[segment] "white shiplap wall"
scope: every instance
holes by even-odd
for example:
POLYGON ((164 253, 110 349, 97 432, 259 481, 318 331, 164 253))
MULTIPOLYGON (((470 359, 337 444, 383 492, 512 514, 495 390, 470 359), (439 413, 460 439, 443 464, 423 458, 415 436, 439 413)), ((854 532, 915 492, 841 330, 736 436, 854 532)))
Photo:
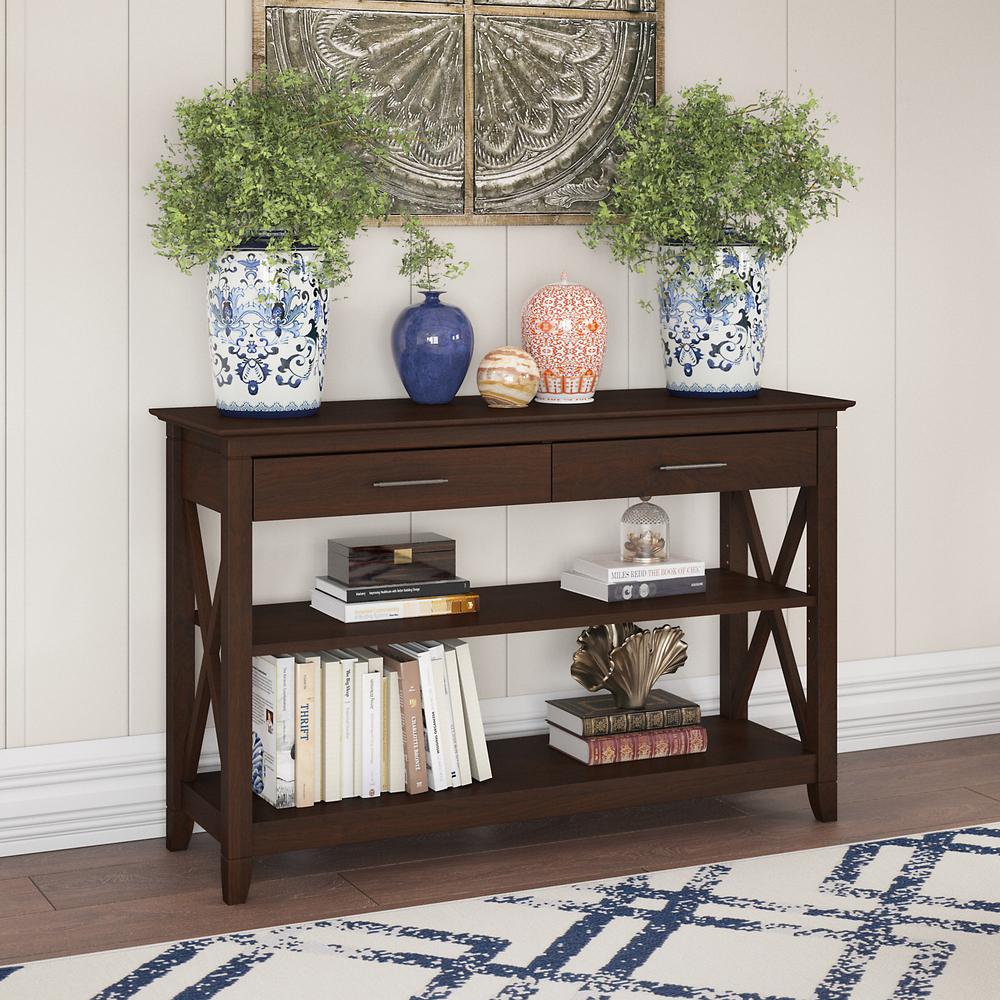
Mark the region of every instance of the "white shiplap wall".
MULTIPOLYGON (((154 210, 143 192, 177 98, 250 69, 250 0, 101 0, 73 5, 51 0, 7 0, 5 8, 6 541, 5 682, 0 688, 0 745, 15 746, 157 732, 163 728, 163 436, 149 406, 210 403, 202 278, 182 276, 149 249, 147 226, 154 210)), ((858 398, 841 423, 841 656, 852 660, 1000 642, 1000 586, 992 569, 998 549, 995 403, 988 403, 989 314, 984 306, 958 312, 950 302, 982 301, 973 289, 989 287, 987 238, 998 219, 990 172, 999 152, 996 98, 983 80, 1000 27, 1000 9, 982 0, 944 6, 928 1, 844 0, 833 9, 807 0, 667 0, 667 88, 719 77, 741 99, 766 89, 811 87, 840 117, 833 142, 859 165, 865 182, 836 220, 809 233, 788 267, 773 276, 766 383, 858 398), (958 330, 980 337, 982 363, 942 381, 958 330), (930 588, 920 578, 927 553, 943 568, 930 588)), ((459 538, 461 571, 483 584, 551 577, 582 547, 614 543, 619 501, 257 525, 254 591, 258 600, 302 598, 325 559, 325 538, 363 527, 437 529, 459 538)), ((466 229, 444 231, 473 266, 450 294, 473 318, 478 353, 518 338, 519 309, 532 290, 564 269, 603 296, 612 324, 602 388, 663 384, 655 320, 636 306, 649 284, 583 248, 572 227, 466 229)), ((409 296, 389 231, 375 231, 357 241, 355 279, 332 309, 329 398, 401 395, 388 350, 388 329, 409 296)), ((565 689, 572 631, 479 639, 476 654, 483 696, 499 698, 565 689)), ((717 499, 685 496, 668 502, 680 548, 711 554, 716 544, 717 499)), ((715 672, 716 623, 690 621, 691 676, 715 672)), ((779 538, 789 498, 776 490, 760 500, 768 537, 779 538)))

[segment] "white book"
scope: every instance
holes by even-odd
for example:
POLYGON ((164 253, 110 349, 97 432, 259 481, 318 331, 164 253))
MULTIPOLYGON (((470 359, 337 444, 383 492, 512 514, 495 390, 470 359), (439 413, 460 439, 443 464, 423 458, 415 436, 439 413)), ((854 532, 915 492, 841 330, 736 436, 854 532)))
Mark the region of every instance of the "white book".
POLYGON ((664 579, 689 576, 705 576, 705 561, 692 560, 687 557, 676 555, 663 562, 646 564, 622 561, 619 554, 601 554, 586 558, 577 558, 573 565, 573 572, 607 583, 664 579))
POLYGON ((341 765, 343 710, 342 706, 343 690, 343 670, 340 657, 331 652, 323 652, 320 658, 321 681, 320 686, 321 695, 323 731, 322 735, 323 757, 322 777, 323 781, 322 801, 334 802, 342 800, 342 772, 341 765))
POLYGON ((479 595, 470 593, 433 597, 359 603, 348 603, 338 600, 322 590, 314 588, 311 600, 311 608, 345 623, 369 622, 404 618, 471 613, 479 611, 479 595))
POLYGON ((341 742, 340 760, 341 778, 341 794, 344 799, 355 797, 358 793, 355 781, 355 744, 356 740, 355 719, 355 707, 358 672, 356 658, 342 649, 331 650, 331 655, 339 657, 341 665, 342 692, 341 697, 341 724, 340 728, 341 742))
POLYGON ((443 733, 438 712, 433 679, 432 657, 430 650, 417 643, 399 643, 389 647, 401 653, 406 660, 417 660, 420 676, 421 701, 423 710, 428 783, 429 788, 436 791, 451 787, 450 773, 446 768, 442 737, 443 733))
POLYGON ((456 729, 446 678, 446 665, 445 650, 443 644, 437 641, 429 641, 417 644, 429 650, 432 657, 432 669, 437 711, 442 732, 442 746, 445 766, 449 775, 450 787, 459 787, 461 784, 458 767, 458 753, 456 729))
POLYGON ((310 807, 314 805, 316 784, 315 771, 318 764, 316 752, 316 732, 314 719, 319 658, 300 654, 295 656, 295 709, 296 713, 295 752, 295 803, 297 807, 310 807))
POLYGON ((469 747, 464 715, 459 674, 457 653, 454 649, 444 645, 446 671, 445 678, 453 720, 452 730, 455 735, 458 774, 460 785, 466 785, 472 782, 469 747))
POLYGON ((363 705, 361 732, 361 747, 362 765, 361 796, 365 798, 380 797, 382 784, 381 741, 382 701, 382 678, 380 672, 368 671, 362 675, 360 688, 363 705))
POLYGON ((294 658, 265 655, 252 658, 252 780, 253 790, 275 808, 286 808, 295 806, 295 772, 293 751, 295 730, 295 715, 294 658))
POLYGON ((405 762, 403 744, 402 719, 400 696, 399 673, 387 671, 386 676, 388 687, 388 717, 389 793, 405 792, 405 762))
POLYGON ((446 647, 453 649, 457 655, 463 707, 470 754, 471 773, 475 780, 484 781, 492 778, 492 773, 470 650, 468 643, 462 639, 445 642, 446 647))
POLYGON ((304 664, 310 669, 315 670, 315 685, 310 724, 313 749, 313 803, 323 801, 323 776, 324 750, 322 738, 324 730, 323 723, 323 703, 321 681, 321 656, 312 654, 297 654, 295 662, 304 664))
MULTIPOLYGON (((366 709, 363 697, 358 697, 355 702, 354 723, 355 744, 354 759, 354 775, 355 795, 364 796, 363 779, 364 753, 362 746, 363 733, 362 728, 362 717, 366 709)), ((346 650, 347 655, 355 657, 357 677, 355 687, 356 693, 361 694, 365 673, 376 673, 381 676, 383 663, 381 655, 369 648, 363 647, 353 647, 346 650)))

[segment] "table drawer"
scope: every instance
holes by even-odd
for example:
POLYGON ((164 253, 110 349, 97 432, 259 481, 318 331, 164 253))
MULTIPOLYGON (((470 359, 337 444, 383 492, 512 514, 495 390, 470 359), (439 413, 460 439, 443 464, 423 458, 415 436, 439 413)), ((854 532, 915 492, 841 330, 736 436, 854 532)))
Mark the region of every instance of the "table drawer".
POLYGON ((259 459, 254 462, 254 520, 266 520, 369 513, 548 502, 551 498, 551 452, 548 444, 519 446, 445 449, 259 459))
POLYGON ((816 484, 815 433, 808 431, 638 439, 553 445, 553 501, 726 491, 816 484))

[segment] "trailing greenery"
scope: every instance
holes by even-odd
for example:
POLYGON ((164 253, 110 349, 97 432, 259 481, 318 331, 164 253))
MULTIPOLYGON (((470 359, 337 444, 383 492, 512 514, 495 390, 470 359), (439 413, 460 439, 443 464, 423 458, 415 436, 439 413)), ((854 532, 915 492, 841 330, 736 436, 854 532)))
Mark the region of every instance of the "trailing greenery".
POLYGON ((404 249, 399 274, 411 278, 419 290, 426 291, 440 290, 443 283, 460 277, 468 269, 468 262, 454 259, 455 248, 453 242, 443 243, 434 239, 425 225, 416 217, 406 216, 403 225, 404 238, 392 241, 404 249))
MULTIPOLYGON (((655 105, 639 108, 633 120, 619 126, 618 133, 624 148, 610 196, 600 204, 581 237, 591 249, 606 241, 616 259, 638 272, 652 262, 660 275, 680 272, 710 276, 719 252, 740 245, 757 246, 773 266, 786 258, 807 226, 836 212, 844 186, 857 187, 856 168, 831 151, 824 140, 834 116, 820 114, 814 96, 797 103, 781 93, 761 93, 755 104, 740 106, 716 84, 702 83, 682 91, 676 100, 665 94, 655 105)), ((713 296, 724 290, 710 280, 708 285, 713 296)), ((740 283, 734 274, 722 284, 740 283)))
POLYGON ((351 265, 348 245, 368 220, 385 218, 389 201, 374 174, 394 138, 388 125, 370 113, 366 96, 358 90, 322 86, 304 74, 293 71, 236 80, 230 87, 212 86, 197 99, 182 99, 176 106, 178 138, 167 143, 167 155, 156 164, 156 178, 144 189, 158 200, 160 217, 153 226, 153 247, 187 273, 246 241, 263 237, 271 262, 285 261, 294 247, 314 247, 317 251, 316 269, 323 284, 335 286, 349 278, 351 265))

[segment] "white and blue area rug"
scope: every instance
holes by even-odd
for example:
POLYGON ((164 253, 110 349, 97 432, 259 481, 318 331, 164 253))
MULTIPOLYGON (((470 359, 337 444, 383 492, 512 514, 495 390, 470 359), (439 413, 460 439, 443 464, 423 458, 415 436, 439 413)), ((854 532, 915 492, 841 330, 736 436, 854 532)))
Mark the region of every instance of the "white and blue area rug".
POLYGON ((0 969, 0 998, 42 1000, 206 998, 329 998, 333 1000, 570 1000, 634 1000, 638 997, 883 1000, 920 997, 979 1000, 1000 996, 1000 826, 982 826, 435 905, 35 963, 0 969))

